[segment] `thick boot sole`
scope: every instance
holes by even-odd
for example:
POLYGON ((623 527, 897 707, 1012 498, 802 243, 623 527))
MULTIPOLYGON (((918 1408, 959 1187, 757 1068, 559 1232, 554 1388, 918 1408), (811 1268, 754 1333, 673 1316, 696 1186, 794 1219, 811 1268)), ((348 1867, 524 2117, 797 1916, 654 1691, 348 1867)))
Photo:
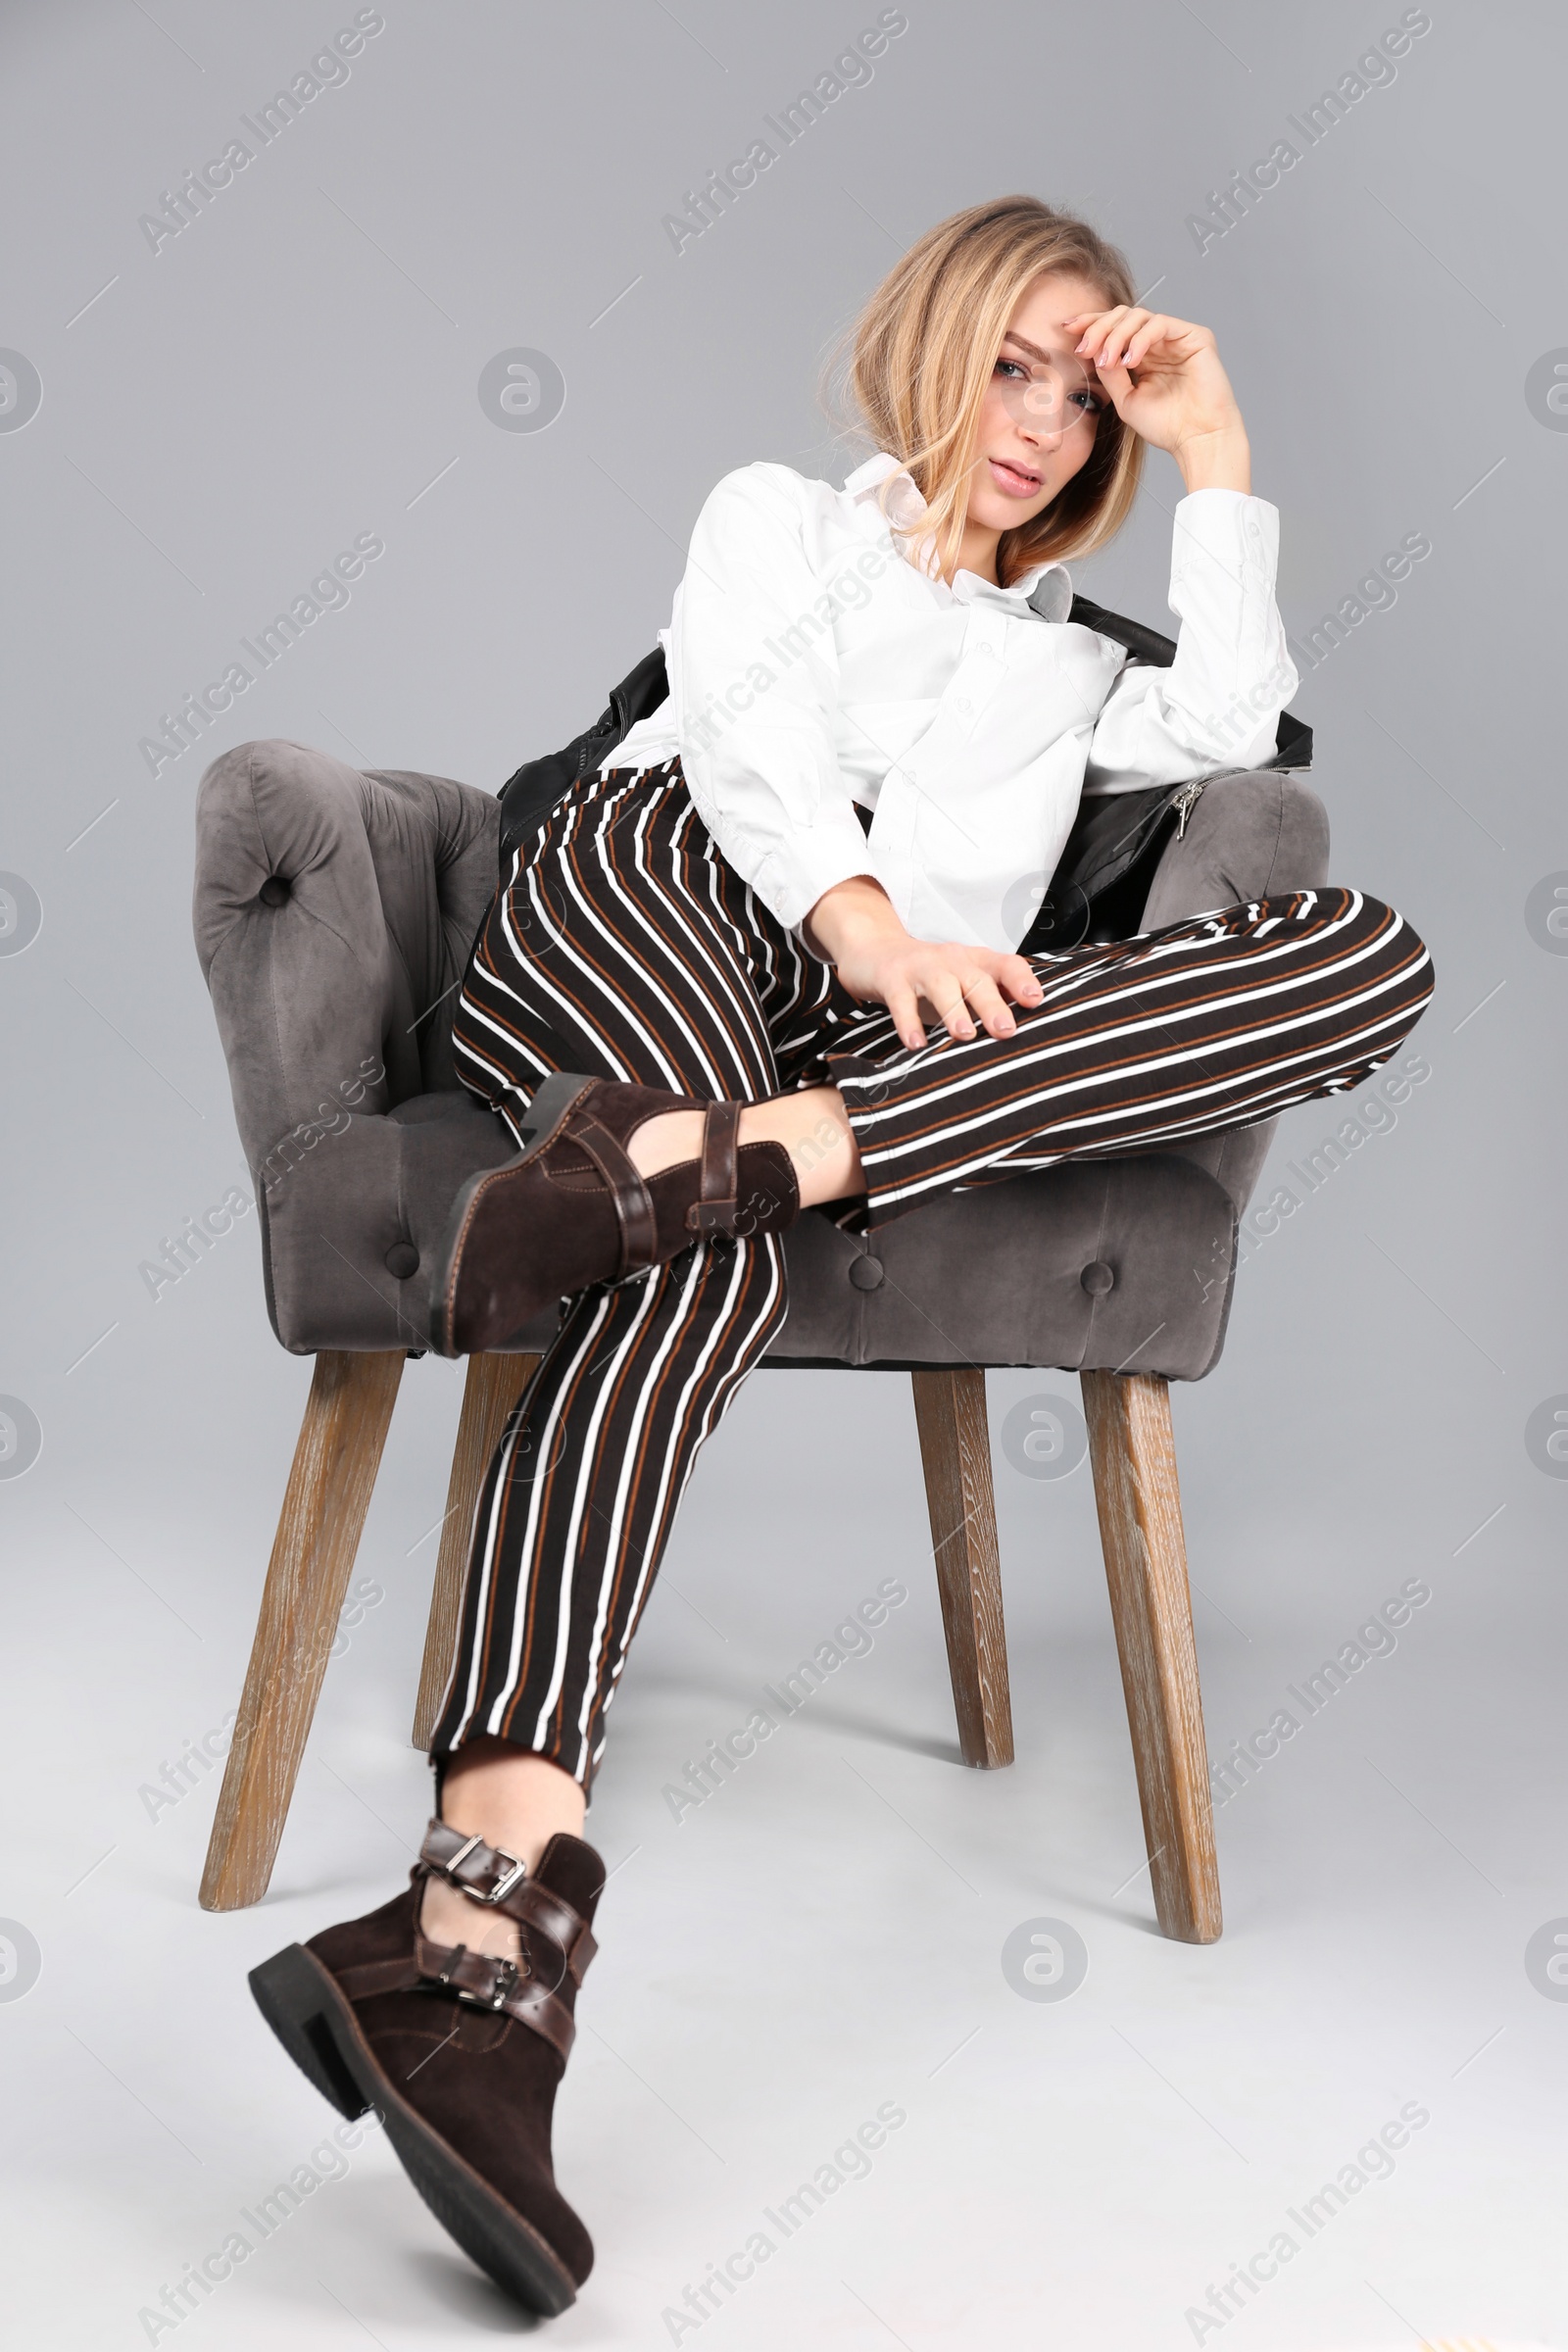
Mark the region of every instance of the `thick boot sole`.
POLYGON ((524 2308, 542 2316, 558 2316, 576 2299, 576 2282, 543 2236, 506 2203, 399 2092, 380 2066, 349 2003, 329 1972, 303 1946, 295 1943, 250 1973, 249 1982, 261 2012, 286 2051, 321 2093, 349 2119, 374 2108, 410 2180, 444 2229, 481 2270, 524 2308))
POLYGON ((251 1972, 248 1981, 261 2014, 286 2051, 319 2093, 349 2121, 367 2113, 369 2103, 341 2060, 328 2019, 329 1995, 341 1996, 312 1955, 296 1942, 251 1972))

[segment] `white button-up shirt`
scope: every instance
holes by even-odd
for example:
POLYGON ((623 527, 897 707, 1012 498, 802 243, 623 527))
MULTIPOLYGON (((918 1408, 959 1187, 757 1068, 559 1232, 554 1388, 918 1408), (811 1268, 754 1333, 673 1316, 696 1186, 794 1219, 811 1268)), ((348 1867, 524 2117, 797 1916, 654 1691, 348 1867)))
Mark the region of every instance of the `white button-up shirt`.
POLYGON ((855 875, 874 874, 912 936, 1011 949, 1026 932, 1085 793, 1114 792, 1243 768, 1273 753, 1277 718, 1298 685, 1274 598, 1279 515, 1266 502, 1217 487, 1187 495, 1176 507, 1169 605, 1181 624, 1171 666, 1131 664, 1121 645, 1066 618, 1073 587, 1063 564, 1039 564, 1005 590, 962 569, 946 585, 927 537, 902 555, 875 494, 889 475, 892 519, 917 527, 925 501, 896 460, 882 453, 849 474, 842 491, 774 464, 755 464, 724 476, 702 507, 666 631, 670 698, 618 745, 604 768, 652 765, 679 754, 695 806, 724 856, 786 927, 796 928, 826 890, 855 875), (867 837, 853 804, 874 811, 867 837))

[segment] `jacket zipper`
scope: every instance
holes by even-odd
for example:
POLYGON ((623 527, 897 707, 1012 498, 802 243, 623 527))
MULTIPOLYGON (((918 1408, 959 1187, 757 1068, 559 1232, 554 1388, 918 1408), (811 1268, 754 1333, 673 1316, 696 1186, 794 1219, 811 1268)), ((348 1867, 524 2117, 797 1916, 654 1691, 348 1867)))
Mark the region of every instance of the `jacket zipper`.
POLYGON ((1195 779, 1183 786, 1169 805, 1178 811, 1177 840, 1184 838, 1189 817, 1209 779, 1195 779))

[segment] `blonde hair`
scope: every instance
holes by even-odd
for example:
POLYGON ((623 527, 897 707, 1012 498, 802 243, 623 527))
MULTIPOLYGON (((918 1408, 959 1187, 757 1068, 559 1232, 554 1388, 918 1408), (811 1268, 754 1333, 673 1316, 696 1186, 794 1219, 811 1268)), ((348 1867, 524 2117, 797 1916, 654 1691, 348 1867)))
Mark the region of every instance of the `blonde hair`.
MULTIPOLYGON (((957 556, 967 510, 971 455, 978 417, 1012 312, 1028 286, 1043 272, 1072 272, 1099 286, 1108 307, 1135 299, 1126 259, 1085 222, 1031 196, 1013 195, 956 214, 925 232, 878 287, 851 330, 848 389, 863 428, 909 472, 927 503, 918 531, 931 534, 944 566, 957 556)), ((1098 422, 1093 455, 1051 504, 1029 522, 1004 534, 998 548, 998 579, 1006 586, 1036 564, 1100 548, 1122 526, 1134 503, 1142 466, 1143 443, 1107 404, 1098 422)))

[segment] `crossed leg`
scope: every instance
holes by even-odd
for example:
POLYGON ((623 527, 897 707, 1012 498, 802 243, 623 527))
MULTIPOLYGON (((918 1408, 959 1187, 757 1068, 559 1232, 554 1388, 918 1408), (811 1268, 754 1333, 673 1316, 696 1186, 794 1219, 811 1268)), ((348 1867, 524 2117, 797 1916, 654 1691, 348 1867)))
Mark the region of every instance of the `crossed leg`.
MULTIPOLYGON (((804 1205, 850 1201, 873 1228, 936 1196, 1063 1159, 1192 1145, 1268 1120, 1289 1104, 1352 1087, 1397 1049, 1432 992, 1427 950, 1396 912, 1354 891, 1297 889, 1236 905, 1236 882, 1294 863, 1281 848, 1288 803, 1280 797, 1270 832, 1269 786, 1235 802, 1259 834, 1245 859, 1227 861, 1198 826, 1177 890, 1221 911, 1175 920, 1151 898, 1164 924, 1133 941, 1038 958, 1042 1002, 1020 1009, 1010 1038, 935 1036, 911 1053, 877 1008, 861 1007, 821 1042, 829 1082, 765 1097, 752 1076, 740 1126, 743 1141, 774 1140, 792 1152, 804 1205)), ((448 1821, 530 1859, 556 1829, 580 1830, 588 1766, 564 1760, 559 1740, 509 1717, 504 1737, 486 1733, 470 1713, 448 1759, 442 1808, 448 1821)), ((701 1111, 650 1119, 632 1138, 631 1156, 645 1175, 697 1155, 701 1111)), ((724 883, 725 950, 749 911, 728 902, 724 883)), ((617 1675, 634 1616, 620 1627, 611 1681, 617 1675)), ((432 1885, 427 1903, 447 1895, 461 1924, 464 1898, 432 1885)), ((676 1277, 668 1266, 648 1278, 650 1296, 676 1277)), ((794 994, 789 1025, 798 1026, 808 1007, 794 994)), ((734 1364, 731 1394, 756 1354, 734 1364)), ((718 1091, 698 1078, 693 1095, 718 1091)))
MULTIPOLYGON (((1012 1036, 937 1037, 913 1054, 900 1047, 889 1022, 873 1020, 858 1031, 835 1083, 775 1097, 742 1111, 742 1139, 779 1141, 795 1155, 803 1206, 864 1195, 872 1228, 937 1195, 1064 1160, 1165 1148, 1270 1118, 1288 1105, 1353 1087, 1396 1051, 1432 994, 1431 958, 1422 941, 1395 911, 1358 892, 1329 888, 1256 900, 1122 942, 1034 959, 1045 992, 1038 1005, 1018 1007, 1012 1036)), ((674 1112, 650 1121, 632 1140, 633 1160, 649 1175, 701 1150, 701 1112, 674 1112)))

